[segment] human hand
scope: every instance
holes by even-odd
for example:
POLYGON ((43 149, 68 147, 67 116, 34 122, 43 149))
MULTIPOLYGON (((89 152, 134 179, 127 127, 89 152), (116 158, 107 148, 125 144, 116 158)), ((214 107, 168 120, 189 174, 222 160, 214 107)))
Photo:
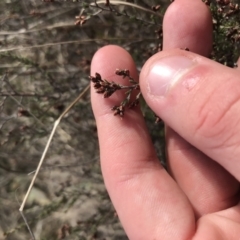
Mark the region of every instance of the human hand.
MULTIPOLYGON (((168 173, 159 163, 143 118, 139 109, 126 111, 123 120, 112 115, 111 107, 123 99, 123 93, 116 93, 107 100, 91 91, 92 105, 97 124, 100 147, 101 165, 105 183, 112 201, 129 239, 134 240, 148 239, 175 240, 187 239, 202 240, 240 239, 240 211, 239 198, 240 162, 240 74, 239 69, 233 69, 223 66, 200 55, 206 56, 210 53, 212 42, 212 21, 207 7, 199 0, 176 0, 169 8, 164 18, 163 29, 163 35, 164 50, 150 58, 144 66, 140 75, 140 84, 142 93, 147 103, 153 110, 167 124, 166 133, 168 164, 168 173), (174 49, 189 47, 191 52, 174 49)), ((100 73, 104 78, 119 82, 124 81, 114 74, 116 68, 129 69, 133 78, 138 79, 136 67, 130 55, 120 47, 114 46, 106 46, 98 51, 94 56, 91 67, 91 74, 100 73)))

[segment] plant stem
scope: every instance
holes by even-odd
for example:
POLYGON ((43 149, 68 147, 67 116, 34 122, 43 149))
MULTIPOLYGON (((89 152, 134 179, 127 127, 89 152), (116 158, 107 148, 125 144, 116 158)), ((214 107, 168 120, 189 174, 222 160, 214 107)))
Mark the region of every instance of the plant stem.
MULTIPOLYGON (((118 0, 111 0, 110 3, 118 5, 122 5, 131 6, 131 7, 139 9, 143 11, 151 13, 158 16, 162 16, 162 15, 158 13, 153 11, 150 9, 145 8, 136 4, 131 3, 127 2, 125 2, 118 0)), ((91 3, 90 6, 94 6, 96 4, 101 4, 106 3, 106 0, 101 0, 97 1, 95 3, 91 3)))

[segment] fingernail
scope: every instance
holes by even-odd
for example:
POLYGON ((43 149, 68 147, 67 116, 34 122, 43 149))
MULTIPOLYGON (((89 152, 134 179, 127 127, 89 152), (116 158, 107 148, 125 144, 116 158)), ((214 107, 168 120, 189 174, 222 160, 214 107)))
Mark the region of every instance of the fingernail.
POLYGON ((181 77, 185 73, 194 65, 194 62, 190 59, 184 56, 170 56, 161 59, 153 64, 147 76, 150 94, 156 96, 164 96, 168 91, 181 77))

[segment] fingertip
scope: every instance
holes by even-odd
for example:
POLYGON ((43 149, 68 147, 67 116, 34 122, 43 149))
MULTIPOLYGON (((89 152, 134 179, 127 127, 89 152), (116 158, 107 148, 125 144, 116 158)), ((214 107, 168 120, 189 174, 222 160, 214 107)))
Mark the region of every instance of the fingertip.
MULTIPOLYGON (((119 46, 115 45, 108 45, 99 49, 94 55, 91 64, 91 76, 95 75, 95 73, 99 73, 103 79, 106 79, 111 82, 113 81, 117 83, 121 83, 128 84, 125 79, 115 74, 116 69, 128 69, 132 77, 138 82, 138 73, 133 59, 129 53, 123 48, 119 46)), ((91 99, 93 111, 97 121, 98 117, 103 115, 107 112, 111 112, 111 108, 115 105, 120 104, 122 100, 123 94, 119 93, 114 94, 108 99, 103 98, 102 94, 96 94, 92 86, 91 91, 91 99)))
POLYGON ((204 56, 209 56, 212 48, 212 19, 210 11, 208 7, 200 0, 176 0, 170 5, 165 14, 163 22, 163 46, 164 50, 176 48, 181 48, 183 49, 188 48, 192 52, 194 52, 204 56))
POLYGON ((130 54, 123 48, 119 46, 115 45, 108 45, 99 49, 94 55, 91 64, 91 74, 93 74, 96 72, 101 71, 101 73, 105 78, 109 75, 114 76, 114 71, 115 73, 116 68, 130 68, 131 71, 132 69, 132 75, 133 73, 136 77, 136 68, 133 60, 130 54))

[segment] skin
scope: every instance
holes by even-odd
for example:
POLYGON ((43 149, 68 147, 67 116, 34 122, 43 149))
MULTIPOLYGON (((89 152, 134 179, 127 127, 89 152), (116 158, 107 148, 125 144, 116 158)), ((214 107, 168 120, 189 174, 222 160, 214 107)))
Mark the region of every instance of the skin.
MULTIPOLYGON (((166 125, 166 134, 168 161, 168 172, 159 163, 142 115, 139 109, 127 110, 123 120, 112 115, 111 107, 123 99, 123 93, 115 94, 108 99, 104 99, 92 89, 91 94, 92 106, 97 124, 99 140, 101 165, 106 187, 123 226, 130 240, 162 239, 169 240, 175 239, 184 240, 240 239, 240 206, 239 201, 240 157, 240 123, 240 87, 239 82, 240 78, 239 69, 231 69, 214 62, 204 57, 209 55, 212 44, 212 22, 209 10, 200 0, 175 0, 168 9, 165 15, 163 23, 163 36, 164 50, 150 58, 143 67, 140 76, 140 84, 142 93, 146 101, 156 114, 162 118, 166 125), (193 90, 183 94, 182 83, 189 78, 189 74, 185 74, 169 91, 165 97, 153 97, 149 91, 149 83, 148 74, 159 60, 169 56, 184 56, 195 61, 195 65, 190 74, 199 80, 193 90), (213 109, 215 113, 205 121, 204 116, 213 109), (192 52, 178 50, 187 46, 192 52), (171 99, 178 99, 174 103, 171 99)), ((132 58, 125 50, 117 46, 109 45, 98 50, 91 61, 91 76, 97 72, 101 73, 102 77, 120 83, 124 81, 114 74, 116 68, 129 69, 134 78, 138 79, 136 67, 132 58)))

